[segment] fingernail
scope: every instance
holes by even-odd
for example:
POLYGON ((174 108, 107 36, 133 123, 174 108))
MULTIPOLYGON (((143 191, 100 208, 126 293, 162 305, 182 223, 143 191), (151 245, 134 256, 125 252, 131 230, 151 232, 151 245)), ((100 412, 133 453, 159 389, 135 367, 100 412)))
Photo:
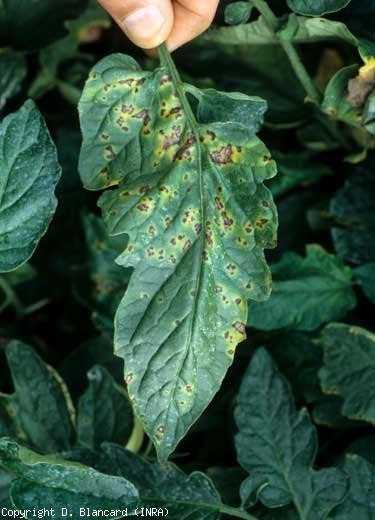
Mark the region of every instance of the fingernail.
POLYGON ((155 6, 150 6, 135 11, 122 21, 122 25, 128 37, 136 43, 148 43, 149 39, 151 45, 153 44, 152 40, 156 37, 165 22, 165 18, 159 9, 155 6))

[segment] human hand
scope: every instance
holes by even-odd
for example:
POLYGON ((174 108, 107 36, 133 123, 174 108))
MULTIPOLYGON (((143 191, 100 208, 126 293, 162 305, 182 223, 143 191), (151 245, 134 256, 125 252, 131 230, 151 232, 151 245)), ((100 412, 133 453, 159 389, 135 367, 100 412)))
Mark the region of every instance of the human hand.
POLYGON ((98 0, 110 14, 132 42, 144 49, 152 49, 165 42, 169 51, 172 51, 199 35, 209 27, 214 17, 219 0, 98 0))

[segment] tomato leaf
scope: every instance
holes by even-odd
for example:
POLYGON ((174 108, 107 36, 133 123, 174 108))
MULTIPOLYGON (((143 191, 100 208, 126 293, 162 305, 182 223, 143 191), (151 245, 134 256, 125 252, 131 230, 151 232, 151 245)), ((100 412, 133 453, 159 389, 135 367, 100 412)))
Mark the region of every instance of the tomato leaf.
POLYGON ((7 359, 9 364, 16 393, 12 397, 17 408, 16 420, 19 422, 29 441, 37 449, 51 453, 69 448, 74 438, 73 422, 74 418, 74 409, 67 388, 55 370, 51 367, 45 364, 31 347, 18 341, 12 341, 6 348, 7 359))
POLYGON ((130 403, 124 389, 117 385, 112 377, 107 370, 99 366, 95 366, 90 369, 87 375, 89 382, 89 386, 85 393, 80 397, 78 409, 77 426, 78 440, 80 443, 93 449, 98 448, 102 442, 107 441, 115 442, 119 444, 126 444, 131 434, 133 426, 133 417, 130 403))
MULTIPOLYGON (((90 519, 92 514, 81 514, 81 508, 93 508, 102 511, 106 509, 119 510, 127 510, 130 515, 138 504, 138 492, 132 483, 120 477, 107 475, 81 464, 70 462, 49 456, 43 456, 21 446, 9 438, 1 438, 0 443, 0 466, 18 477, 12 482, 10 493, 13 507, 20 509, 40 510, 53 508, 56 520, 61 520, 72 514, 73 518, 90 519)), ((124 514, 119 513, 113 518, 122 518, 124 514)))
POLYGON ((354 269, 353 272, 357 282, 361 287, 366 296, 375 304, 375 263, 368 263, 370 264, 365 264, 361 266, 354 269))
POLYGON ((370 163, 366 168, 359 168, 349 177, 341 188, 337 192, 331 201, 330 208, 337 224, 332 230, 332 235, 337 253, 346 260, 357 264, 370 263, 375 261, 375 238, 374 234, 375 216, 375 177, 370 163))
POLYGON ((219 518, 222 505, 221 499, 212 482, 204 473, 196 472, 187 475, 172 463, 163 464, 147 462, 137 455, 118 446, 107 443, 103 445, 103 450, 111 462, 112 471, 129 481, 136 487, 139 493, 141 506, 148 507, 157 507, 168 508, 168 519, 173 520, 187 519, 202 520, 215 520, 219 518))
POLYGON ((290 9, 299 14, 306 16, 320 16, 341 10, 349 4, 351 0, 287 0, 287 4, 290 9))
POLYGON ((375 424, 375 385, 374 381, 375 363, 375 336, 365 329, 341 324, 333 324, 326 327, 322 334, 322 346, 324 354, 324 365, 319 374, 323 391, 328 394, 338 395, 343 398, 342 410, 343 415, 351 419, 365 421, 375 424))
POLYGON ((57 160, 56 150, 43 119, 41 115, 32 101, 27 101, 19 111, 6 117, 0 125, 0 271, 10 271, 22 264, 32 255, 40 239, 46 231, 55 211, 57 202, 53 192, 60 177, 61 169, 57 160))
POLYGON ((349 518, 367 519, 373 517, 375 508, 373 498, 375 491, 375 467, 363 458, 353 454, 347 454, 342 468, 349 478, 350 487, 348 495, 343 503, 336 508, 330 517, 333 520, 346 520, 349 518))
POLYGON ((163 65, 151 73, 142 71, 134 60, 125 56, 115 55, 100 62, 91 73, 80 103, 83 144, 80 161, 81 178, 88 189, 118 187, 103 194, 100 203, 111 234, 127 233, 130 241, 117 263, 135 269, 116 316, 115 350, 125 360, 125 376, 135 409, 156 446, 161 460, 167 457, 214 396, 233 358, 236 345, 244 339, 248 298, 263 299, 269 295, 270 278, 262 250, 275 244, 276 212, 269 192, 262 182, 275 174, 275 165, 263 143, 254 135, 252 128, 230 121, 199 125, 192 113, 181 84, 163 65))
POLYGON ((264 330, 271 330, 287 327, 299 330, 313 330, 328 321, 341 318, 356 305, 356 297, 352 287, 352 271, 340 258, 329 254, 321 247, 317 245, 308 245, 306 249, 306 257, 303 258, 294 253, 286 253, 278 263, 271 266, 273 277, 273 291, 269 300, 265 302, 249 302, 249 310, 248 325, 264 330))
POLYGON ((288 384, 277 370, 266 350, 260 349, 255 354, 241 384, 235 416, 239 431, 235 439, 238 460, 241 466, 252 475, 243 483, 241 491, 243 501, 249 501, 249 495, 253 494, 267 507, 276 508, 293 503, 299 520, 325 520, 329 514, 344 498, 347 487, 346 479, 343 473, 334 467, 316 471, 313 466, 317 448, 316 432, 310 421, 308 413, 304 410, 296 411, 288 384))

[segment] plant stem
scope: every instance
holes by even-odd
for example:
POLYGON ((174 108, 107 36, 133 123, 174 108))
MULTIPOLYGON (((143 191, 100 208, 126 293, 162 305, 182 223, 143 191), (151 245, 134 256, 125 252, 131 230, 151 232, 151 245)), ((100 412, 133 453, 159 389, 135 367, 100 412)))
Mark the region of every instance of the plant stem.
POLYGON ((226 514, 233 517, 238 518, 245 520, 258 520, 257 518, 251 515, 245 511, 241 509, 225 505, 222 505, 219 509, 221 513, 226 514))
POLYGON ((309 97, 314 101, 320 103, 321 99, 321 95, 313 81, 310 77, 297 52, 294 46, 290 41, 284 40, 279 40, 285 52, 286 53, 294 71, 309 97))
MULTIPOLYGON (((280 43, 288 57, 289 60, 296 75, 303 86, 308 96, 315 102, 320 103, 321 95, 313 81, 310 77, 293 44, 291 41, 279 39, 280 43)), ((272 29, 277 37, 278 20, 268 5, 264 0, 252 0, 254 7, 260 12, 270 29, 272 29)))
POLYGON ((263 17, 267 24, 271 29, 275 31, 277 28, 278 24, 278 20, 268 5, 264 0, 252 0, 252 3, 254 7, 258 10, 263 17))
POLYGON ((173 83, 175 87, 182 105, 183 110, 189 123, 194 133, 196 132, 196 122, 195 117, 189 104, 186 98, 185 92, 183 87, 183 83, 177 70, 173 60, 164 43, 158 47, 158 52, 161 64, 167 69, 172 78, 173 83))
POLYGON ((24 314, 23 306, 16 293, 11 286, 4 277, 0 276, 0 289, 4 292, 5 296, 5 300, 0 309, 1 311, 9 305, 13 307, 17 315, 20 316, 24 314))

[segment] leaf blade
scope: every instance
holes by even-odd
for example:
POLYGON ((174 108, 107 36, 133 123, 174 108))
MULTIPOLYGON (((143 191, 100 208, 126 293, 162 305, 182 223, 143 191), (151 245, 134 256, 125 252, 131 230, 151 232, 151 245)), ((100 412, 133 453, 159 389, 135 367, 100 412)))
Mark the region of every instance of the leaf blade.
POLYGON ((86 186, 93 189, 118 185, 118 189, 105 192, 99 201, 111 234, 128 233, 130 242, 117 260, 120 265, 135 267, 127 291, 116 313, 115 349, 125 362, 125 377, 135 409, 156 445, 160 459, 166 458, 207 405, 217 390, 232 360, 236 344, 244 337, 247 298, 265 298, 269 292, 269 276, 262 248, 274 246, 276 214, 270 194, 261 182, 275 174, 275 166, 266 149, 250 129, 231 121, 200 125, 194 120, 185 96, 164 67, 152 73, 144 73, 132 59, 116 55, 98 63, 87 83, 80 106, 84 140, 81 157, 81 175, 86 186))
POLYGON ((61 175, 61 169, 57 159, 56 150, 44 121, 41 115, 32 101, 27 101, 19 111, 6 117, 2 122, 0 128, 0 211, 1 215, 0 224, 0 271, 11 271, 27 261, 34 251, 40 239, 46 232, 57 205, 54 189, 61 175))

